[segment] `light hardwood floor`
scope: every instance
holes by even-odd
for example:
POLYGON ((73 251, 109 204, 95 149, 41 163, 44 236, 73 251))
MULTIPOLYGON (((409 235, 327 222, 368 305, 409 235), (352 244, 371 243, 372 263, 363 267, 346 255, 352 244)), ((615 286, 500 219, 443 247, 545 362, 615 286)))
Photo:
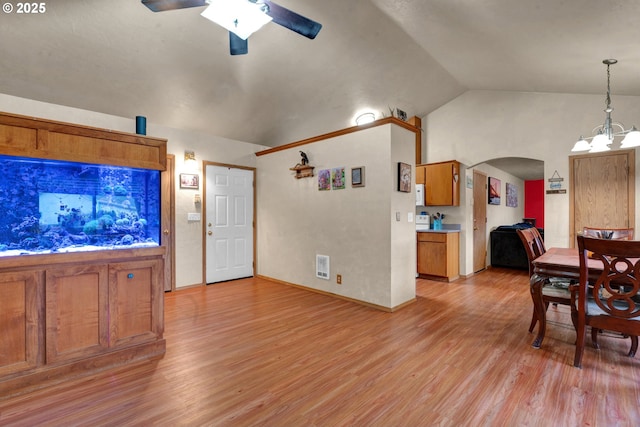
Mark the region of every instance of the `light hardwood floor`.
POLYGON ((586 348, 582 370, 572 367, 575 336, 567 307, 549 308, 550 324, 541 350, 530 347, 533 336, 527 332, 532 309, 526 272, 517 270, 495 269, 451 283, 417 280, 417 302, 397 312, 386 313, 338 299, 262 280, 248 279, 165 294, 167 352, 163 360, 110 370, 0 401, 0 425, 47 426, 395 426, 640 426, 640 360, 625 357, 630 341, 607 334, 601 339, 601 350, 586 348))

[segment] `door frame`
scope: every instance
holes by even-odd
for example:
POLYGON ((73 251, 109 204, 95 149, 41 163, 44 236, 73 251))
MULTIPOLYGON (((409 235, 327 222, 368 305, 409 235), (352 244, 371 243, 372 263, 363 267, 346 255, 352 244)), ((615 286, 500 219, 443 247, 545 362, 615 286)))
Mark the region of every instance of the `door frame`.
POLYGON ((165 266, 163 267, 165 272, 164 277, 165 282, 163 286, 165 292, 170 291, 175 291, 176 277, 175 252, 175 155, 171 154, 167 154, 167 166, 166 170, 161 172, 161 186, 163 189, 161 196, 161 211, 163 215, 161 215, 161 238, 162 246, 165 246, 166 250, 164 257, 165 266))
MULTIPOLYGON (((487 257, 488 251, 487 249, 489 240, 487 230, 487 214, 486 210, 487 198, 487 185, 488 175, 480 170, 473 169, 473 192, 472 190, 473 197, 472 216, 472 220, 475 221, 476 205, 479 201, 475 198, 477 188, 476 175, 483 176, 483 186, 482 191, 484 196, 481 202, 484 207, 485 219, 484 227, 485 235, 483 252, 484 250, 483 268, 476 271, 476 261, 475 256, 477 252, 477 243, 475 237, 475 230, 472 231, 473 244, 472 255, 473 253, 472 267, 473 273, 479 272, 487 268, 487 257)), ((473 227, 475 228, 475 223, 473 227)))
POLYGON ((635 229, 635 149, 629 149, 627 150, 618 150, 595 153, 576 155, 569 156, 569 237, 570 238, 569 247, 575 247, 576 238, 575 221, 575 197, 574 160, 582 158, 597 157, 602 157, 614 155, 626 154, 628 163, 627 180, 628 178, 628 213, 627 211, 629 226, 627 226, 635 229))
POLYGON ((252 220, 253 238, 253 276, 255 277, 257 269, 257 261, 256 257, 257 249, 256 241, 257 235, 257 221, 256 172, 256 168, 252 167, 216 162, 208 161, 204 160, 202 164, 202 173, 203 177, 202 182, 202 233, 201 237, 202 255, 202 276, 204 285, 207 285, 206 275, 207 271, 207 251, 206 246, 207 228, 205 224, 207 216, 207 181, 206 176, 207 166, 211 166, 224 167, 251 171, 253 176, 253 216, 252 220))

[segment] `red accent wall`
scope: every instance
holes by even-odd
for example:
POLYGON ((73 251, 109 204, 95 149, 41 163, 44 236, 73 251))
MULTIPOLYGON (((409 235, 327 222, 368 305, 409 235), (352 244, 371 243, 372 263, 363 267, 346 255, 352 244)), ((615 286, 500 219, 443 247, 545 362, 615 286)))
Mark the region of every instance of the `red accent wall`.
POLYGON ((524 218, 536 218, 536 227, 540 228, 544 228, 544 180, 530 180, 524 182, 524 189, 525 193, 524 198, 524 218))

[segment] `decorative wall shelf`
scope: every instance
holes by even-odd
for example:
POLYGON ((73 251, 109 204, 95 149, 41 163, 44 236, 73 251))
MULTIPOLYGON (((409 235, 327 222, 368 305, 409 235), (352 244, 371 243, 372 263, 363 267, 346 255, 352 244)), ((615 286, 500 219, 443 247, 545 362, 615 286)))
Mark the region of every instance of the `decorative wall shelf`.
POLYGON ((295 177, 297 179, 308 177, 314 177, 313 173, 314 167, 309 165, 301 165, 299 164, 294 167, 289 169, 296 172, 295 177))

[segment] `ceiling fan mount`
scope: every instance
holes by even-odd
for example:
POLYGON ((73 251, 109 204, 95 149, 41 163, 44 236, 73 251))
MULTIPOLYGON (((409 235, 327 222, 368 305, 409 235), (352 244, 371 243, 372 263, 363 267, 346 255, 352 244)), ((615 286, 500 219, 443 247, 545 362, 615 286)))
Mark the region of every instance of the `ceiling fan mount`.
MULTIPOLYGON (((140 0, 144 5, 154 12, 160 12, 187 8, 208 6, 223 7, 223 3, 245 6, 249 4, 258 6, 253 10, 266 15, 266 21, 259 25, 256 29, 270 20, 286 28, 310 39, 314 39, 322 27, 320 23, 307 18, 268 0, 140 0)), ((248 53, 248 37, 252 31, 247 34, 239 31, 240 17, 231 18, 227 26, 207 15, 217 11, 207 12, 209 8, 202 15, 223 26, 229 30, 230 50, 231 55, 240 55, 248 53)))

